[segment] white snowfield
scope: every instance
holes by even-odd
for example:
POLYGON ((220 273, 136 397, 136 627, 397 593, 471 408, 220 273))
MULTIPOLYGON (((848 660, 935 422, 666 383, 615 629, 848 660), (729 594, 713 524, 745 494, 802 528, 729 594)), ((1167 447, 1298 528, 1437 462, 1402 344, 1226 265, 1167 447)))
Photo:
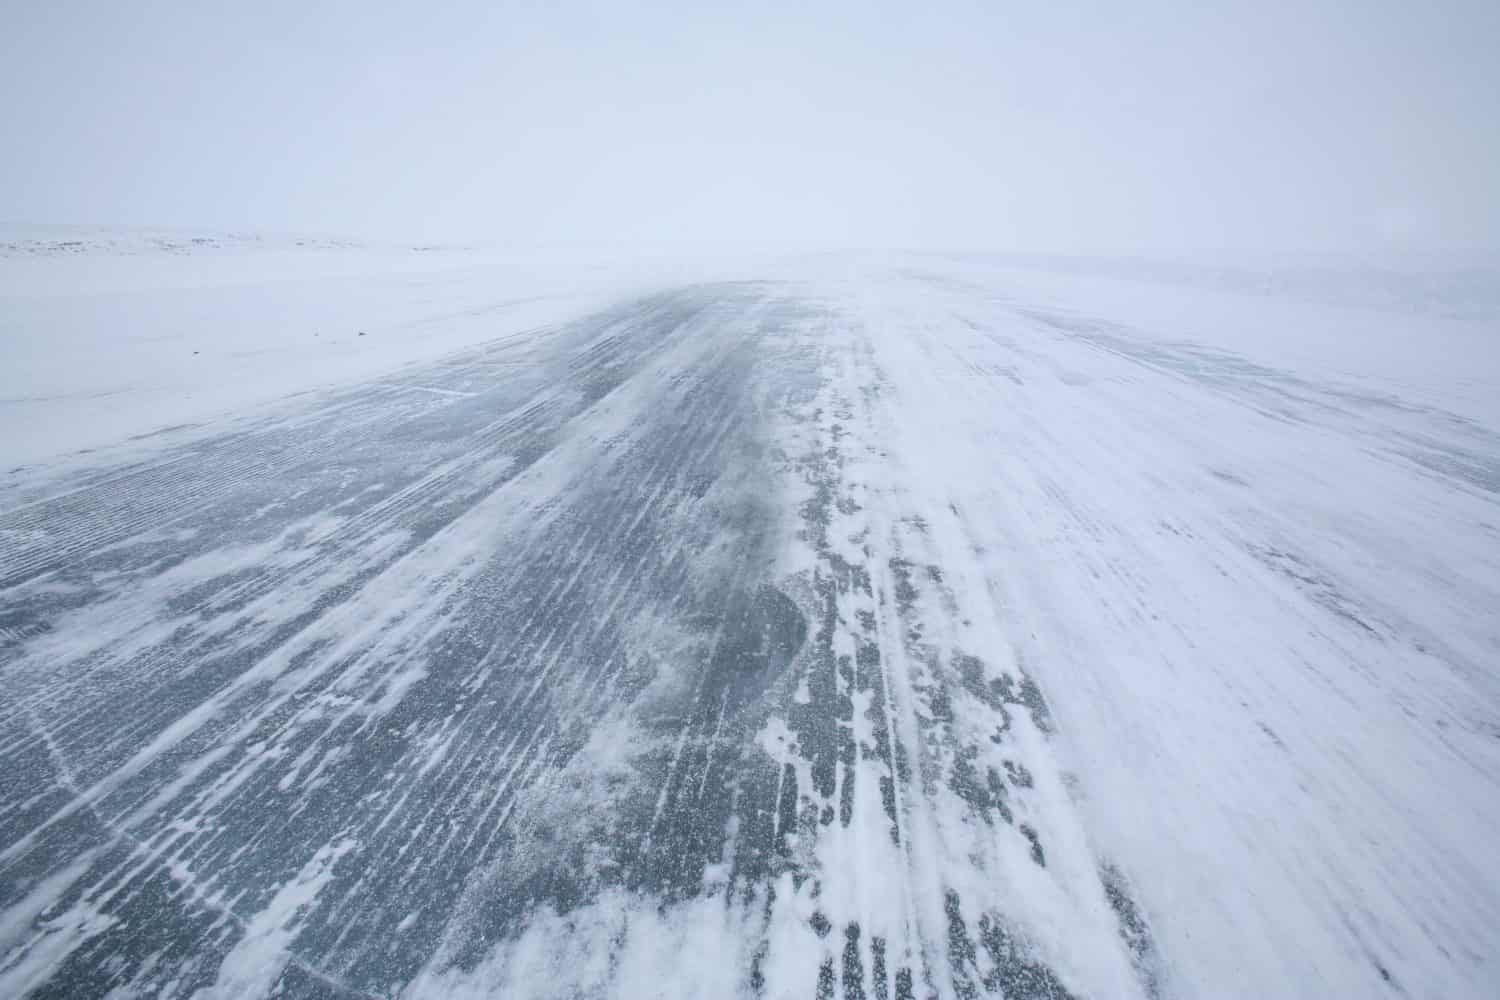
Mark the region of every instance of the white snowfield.
POLYGON ((44 462, 84 449, 115 447, 131 436, 187 429, 296 394, 384 375, 505 334, 515 334, 575 315, 632 291, 659 287, 668 280, 714 274, 713 266, 643 255, 367 245, 329 238, 0 224, 0 427, 9 464, 44 462))
POLYGON ((1492 264, 1201 266, 923 254, 581 259, 461 249, 380 249, 321 241, 13 229, 0 242, 0 682, 0 928, 0 996, 1494 997, 1500 987, 1500 277, 1492 264))

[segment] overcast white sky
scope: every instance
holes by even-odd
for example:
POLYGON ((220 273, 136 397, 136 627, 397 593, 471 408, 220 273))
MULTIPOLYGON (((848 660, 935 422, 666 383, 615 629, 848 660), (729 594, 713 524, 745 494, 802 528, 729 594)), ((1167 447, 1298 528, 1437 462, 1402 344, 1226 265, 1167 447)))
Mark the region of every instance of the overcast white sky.
POLYGON ((908 2, 681 3, 289 2, 0 0, 0 220, 272 229, 422 240, 485 238, 524 242, 748 241, 805 245, 1062 250, 1493 248, 1500 244, 1500 0, 1304 0, 1300 2, 908 2))

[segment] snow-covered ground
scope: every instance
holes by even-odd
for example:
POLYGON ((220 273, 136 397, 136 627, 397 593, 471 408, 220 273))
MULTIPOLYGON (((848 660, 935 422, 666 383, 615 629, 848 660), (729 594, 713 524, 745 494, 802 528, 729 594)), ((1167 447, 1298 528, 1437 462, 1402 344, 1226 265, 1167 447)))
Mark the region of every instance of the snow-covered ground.
POLYGON ((1491 844, 1500 809, 1500 276, 1480 264, 1405 271, 1330 263, 1298 268, 875 253, 695 260, 357 246, 314 240, 15 230, 0 270, 0 995, 1021 997, 1492 996, 1500 979, 1500 868, 1491 844))
POLYGON ((7 466, 52 461, 84 449, 117 448, 132 436, 198 429, 209 422, 304 392, 353 383, 579 314, 625 294, 714 273, 715 263, 649 255, 374 245, 326 238, 0 224, 0 431, 7 466))
POLYGON ((1090 840, 1131 875, 1176 989, 1184 995, 1484 995, 1496 985, 1500 871, 1486 845, 1500 815, 1500 521, 1500 347, 1497 324, 1295 304, 1116 283, 972 271, 958 288, 950 268, 906 284, 860 283, 874 366, 892 375, 884 458, 869 477, 947 526, 943 566, 972 561, 971 592, 988 587, 1005 640, 1036 677, 1059 723, 1058 745, 1090 840))

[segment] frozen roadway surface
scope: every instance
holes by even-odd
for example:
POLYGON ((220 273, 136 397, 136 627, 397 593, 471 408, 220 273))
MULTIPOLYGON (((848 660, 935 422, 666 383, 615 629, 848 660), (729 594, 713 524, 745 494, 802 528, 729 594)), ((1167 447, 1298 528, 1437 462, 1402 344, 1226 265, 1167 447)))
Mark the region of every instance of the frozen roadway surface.
POLYGON ((821 263, 810 278, 692 282, 627 296, 532 330, 507 328, 445 357, 41 472, 7 470, 0 517, 0 997, 328 997, 1486 997, 1500 993, 1500 440, 1496 323, 1175 286, 1131 302, 1123 278, 1015 273, 959 260, 821 263), (1185 304, 1209 300, 1248 318, 1237 340, 1206 320, 1184 334, 1185 304))

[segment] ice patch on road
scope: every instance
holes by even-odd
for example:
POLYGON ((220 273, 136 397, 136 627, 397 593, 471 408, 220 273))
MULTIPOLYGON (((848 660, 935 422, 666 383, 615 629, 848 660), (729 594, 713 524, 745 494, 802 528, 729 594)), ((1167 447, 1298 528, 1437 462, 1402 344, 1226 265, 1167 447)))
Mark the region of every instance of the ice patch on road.
POLYGON ((332 879, 336 863, 358 845, 354 840, 345 838, 326 845, 314 855, 297 875, 278 890, 269 903, 244 924, 240 939, 223 960, 214 984, 195 993, 196 1000, 234 1000, 268 995, 291 957, 291 947, 307 914, 317 903, 319 895, 332 879))

